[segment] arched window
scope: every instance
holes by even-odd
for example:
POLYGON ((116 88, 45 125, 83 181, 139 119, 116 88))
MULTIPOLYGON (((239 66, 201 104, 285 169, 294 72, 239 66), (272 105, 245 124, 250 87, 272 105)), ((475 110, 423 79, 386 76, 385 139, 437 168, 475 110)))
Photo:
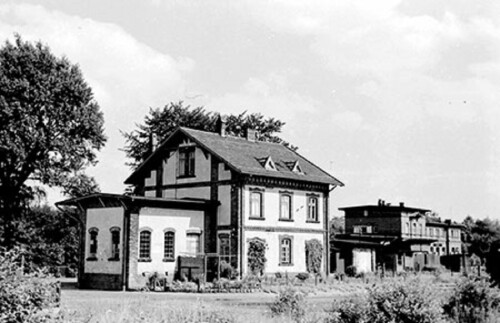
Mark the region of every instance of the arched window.
POLYGON ((149 230, 142 230, 140 231, 139 242, 139 261, 150 261, 151 259, 151 231, 149 230))
POLYGON ((311 197, 308 197, 308 211, 307 220, 317 222, 318 220, 318 198, 313 196, 309 196, 311 197))
POLYGON ((119 260, 120 258, 120 228, 116 227, 112 227, 110 230, 111 236, 111 258, 108 260, 119 260))
POLYGON ((280 237, 280 265, 292 265, 292 238, 288 236, 284 236, 286 237, 280 237))
POLYGON ((175 232, 170 230, 164 232, 164 257, 163 261, 174 261, 175 259, 175 232))

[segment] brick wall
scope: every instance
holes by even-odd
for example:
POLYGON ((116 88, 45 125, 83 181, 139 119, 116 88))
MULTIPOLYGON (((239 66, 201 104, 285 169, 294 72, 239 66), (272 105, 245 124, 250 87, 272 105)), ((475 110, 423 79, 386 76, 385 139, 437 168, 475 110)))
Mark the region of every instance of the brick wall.
POLYGON ((138 274, 137 263, 138 265, 138 255, 139 223, 139 210, 134 210, 130 213, 129 226, 129 237, 128 250, 129 252, 128 263, 126 266, 126 277, 128 277, 128 283, 126 287, 131 290, 136 290, 140 289, 145 286, 146 278, 138 274))

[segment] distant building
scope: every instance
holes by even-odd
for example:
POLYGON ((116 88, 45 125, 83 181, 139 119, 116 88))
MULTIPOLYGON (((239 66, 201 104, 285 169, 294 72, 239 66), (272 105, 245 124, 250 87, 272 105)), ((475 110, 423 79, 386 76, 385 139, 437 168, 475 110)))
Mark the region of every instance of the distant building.
POLYGON ((408 270, 420 270, 437 267, 442 264, 456 268, 455 262, 460 262, 460 256, 462 252, 462 225, 447 220, 443 222, 439 219, 431 216, 430 210, 405 206, 403 202, 398 205, 387 204, 380 199, 377 205, 366 205, 338 208, 345 212, 345 234, 336 235, 332 241, 332 270, 342 271, 348 266, 355 266, 358 271, 370 272, 379 269, 395 271, 408 270), (455 258, 459 260, 449 260, 455 258))
POLYGON ((111 194, 100 194, 64 201, 57 204, 78 206, 82 211, 83 234, 82 238, 80 286, 89 288, 132 289, 144 286, 144 275, 157 272, 170 278, 181 275, 191 277, 201 274, 210 280, 217 276, 213 264, 219 259, 226 260, 241 276, 248 273, 248 250, 253 241, 263 241, 267 244, 265 273, 282 272, 295 273, 307 271, 305 243, 313 239, 318 240, 323 246, 323 271, 327 274, 329 265, 328 224, 329 197, 332 189, 343 184, 311 162, 294 151, 280 144, 257 141, 255 131, 249 130, 246 139, 226 135, 224 121, 220 120, 218 134, 185 128, 179 128, 157 148, 131 175, 125 182, 136 187, 137 197, 111 194))

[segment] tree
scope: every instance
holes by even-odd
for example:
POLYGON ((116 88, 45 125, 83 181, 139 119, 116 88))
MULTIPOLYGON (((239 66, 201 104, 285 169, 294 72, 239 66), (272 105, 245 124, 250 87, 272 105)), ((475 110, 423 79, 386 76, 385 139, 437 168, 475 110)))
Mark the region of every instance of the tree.
POLYGON ((53 55, 48 47, 39 42, 33 44, 22 40, 17 34, 13 43, 7 41, 0 49, 0 210, 2 225, 0 243, 9 246, 13 244, 12 237, 15 229, 12 225, 14 217, 20 214, 24 201, 29 201, 32 195, 26 180, 32 180, 50 186, 63 186, 74 173, 80 171, 90 164, 96 163, 96 152, 102 148, 106 140, 103 131, 103 116, 90 88, 84 79, 79 67, 70 63, 65 57, 59 58, 53 55))
MULTIPOLYGON (((169 103, 162 108, 150 109, 149 113, 145 118, 144 124, 138 124, 136 130, 123 134, 126 140, 126 144, 124 150, 132 162, 127 163, 135 169, 151 153, 150 140, 151 135, 154 134, 158 137, 160 141, 166 139, 179 126, 187 127, 199 130, 214 132, 216 131, 216 122, 219 114, 208 111, 203 107, 191 108, 189 105, 185 107, 182 101, 175 103, 169 103)), ((297 149, 275 135, 280 132, 285 123, 277 119, 271 118, 266 118, 262 115, 257 113, 248 114, 244 112, 237 115, 227 115, 227 123, 226 132, 230 135, 243 137, 248 128, 258 130, 258 140, 279 143, 286 145, 293 149, 297 149)))
POLYGON ((500 240, 500 223, 496 220, 494 221, 488 218, 481 220, 480 219, 474 220, 469 215, 463 222, 465 229, 465 242, 469 254, 475 254, 483 259, 489 254, 493 243, 500 240))

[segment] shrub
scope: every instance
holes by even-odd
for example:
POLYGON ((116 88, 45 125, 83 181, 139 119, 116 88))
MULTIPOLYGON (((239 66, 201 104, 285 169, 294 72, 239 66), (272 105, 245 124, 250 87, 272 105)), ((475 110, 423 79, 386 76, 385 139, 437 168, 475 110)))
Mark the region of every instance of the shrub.
POLYGON ((249 241, 248 254, 247 253, 248 259, 248 265, 251 273, 255 275, 259 275, 263 274, 265 266, 267 259, 265 255, 265 251, 267 247, 266 241, 258 238, 255 238, 249 241))
POLYGON ((60 288, 59 283, 51 279, 43 271, 39 270, 32 272, 24 273, 21 263, 21 253, 19 249, 14 249, 10 251, 0 251, 0 322, 12 323, 16 322, 45 322, 54 321, 55 317, 55 311, 53 311, 59 304, 59 292, 60 288))
POLYGON ((305 272, 301 273, 298 273, 296 276, 297 278, 303 282, 309 278, 309 273, 305 272))
POLYGON ((479 323, 487 322, 498 314, 499 304, 499 299, 487 282, 478 278, 467 278, 458 283, 453 293, 450 298, 444 306, 444 309, 447 315, 458 322, 479 323))
POLYGON ((370 322, 375 323, 397 322, 418 323, 433 323, 443 321, 443 312, 439 298, 433 293, 427 284, 421 283, 419 279, 415 279, 407 281, 396 281, 388 283, 376 285, 369 290, 369 305, 370 303, 369 318, 370 322))
POLYGON ((334 301, 334 303, 328 319, 327 319, 326 323, 364 323, 368 322, 368 304, 367 300, 363 297, 359 297, 348 300, 334 301))
POLYGON ((411 323, 435 323, 444 321, 443 312, 440 301, 431 291, 428 286, 422 283, 417 279, 407 281, 395 281, 380 283, 368 289, 367 299, 358 297, 353 299, 335 303, 328 320, 329 323, 351 323, 355 322, 363 323, 367 322, 374 323, 400 322, 411 323))
POLYGON ((356 277, 357 275, 357 268, 355 266, 351 265, 352 266, 348 266, 345 270, 345 272, 346 276, 351 277, 356 277))
POLYGON ((320 241, 316 239, 312 239, 305 242, 306 258, 306 263, 307 271, 311 273, 315 273, 316 274, 321 272, 321 267, 323 251, 323 247, 320 241))
POLYGON ((298 290, 288 286, 285 290, 280 291, 275 302, 270 305, 270 309, 273 316, 285 316, 297 322, 301 322, 304 317, 306 313, 306 309, 307 305, 305 297, 306 295, 298 290))

